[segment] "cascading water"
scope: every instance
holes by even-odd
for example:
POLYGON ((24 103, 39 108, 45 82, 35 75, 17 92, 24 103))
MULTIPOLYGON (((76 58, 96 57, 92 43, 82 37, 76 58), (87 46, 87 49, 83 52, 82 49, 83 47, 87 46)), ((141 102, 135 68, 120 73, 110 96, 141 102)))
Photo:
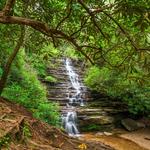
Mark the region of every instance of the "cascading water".
POLYGON ((80 82, 79 81, 78 73, 77 75, 74 70, 72 65, 71 64, 71 60, 67 58, 65 61, 65 65, 67 73, 69 77, 71 84, 71 88, 75 89, 73 93, 69 93, 72 91, 70 89, 70 92, 68 87, 68 96, 69 102, 66 104, 67 110, 66 114, 62 115, 62 119, 63 125, 67 133, 72 136, 80 134, 79 133, 77 126, 77 115, 75 110, 75 106, 84 106, 82 95, 82 87, 80 82))

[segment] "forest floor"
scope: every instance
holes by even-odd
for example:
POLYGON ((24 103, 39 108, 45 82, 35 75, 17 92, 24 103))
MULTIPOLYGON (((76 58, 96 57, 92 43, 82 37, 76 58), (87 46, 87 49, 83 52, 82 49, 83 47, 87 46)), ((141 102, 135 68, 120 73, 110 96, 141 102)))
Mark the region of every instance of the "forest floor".
POLYGON ((145 129, 136 130, 138 131, 129 132, 122 130, 121 130, 119 134, 109 135, 99 135, 91 133, 84 134, 81 139, 85 139, 89 141, 96 141, 101 142, 112 147, 117 150, 150 150, 150 128, 143 128, 145 129))
POLYGON ((10 102, 0 97, 0 149, 3 150, 9 149, 10 150, 112 150, 114 149, 109 146, 107 146, 100 142, 84 140, 79 140, 75 138, 70 137, 61 130, 55 127, 51 126, 36 119, 31 116, 33 115, 29 112, 23 107, 16 104, 10 102))

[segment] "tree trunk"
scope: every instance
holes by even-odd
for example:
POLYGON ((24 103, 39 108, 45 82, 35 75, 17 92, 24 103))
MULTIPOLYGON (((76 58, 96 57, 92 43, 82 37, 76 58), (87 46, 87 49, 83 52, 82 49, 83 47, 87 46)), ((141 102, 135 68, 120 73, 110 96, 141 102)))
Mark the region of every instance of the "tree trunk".
POLYGON ((17 44, 12 53, 9 57, 4 68, 2 76, 0 80, 0 95, 1 95, 7 81, 7 80, 10 70, 12 63, 14 60, 16 56, 19 51, 20 47, 21 47, 23 42, 25 30, 24 32, 24 26, 21 30, 21 34, 19 39, 18 40, 17 44))

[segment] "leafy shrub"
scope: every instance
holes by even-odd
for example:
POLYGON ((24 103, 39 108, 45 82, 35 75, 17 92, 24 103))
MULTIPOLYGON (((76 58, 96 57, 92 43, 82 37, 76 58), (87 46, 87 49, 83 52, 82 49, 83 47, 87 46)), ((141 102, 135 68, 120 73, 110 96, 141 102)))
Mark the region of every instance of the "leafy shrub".
POLYGON ((58 49, 54 48, 52 44, 47 44, 49 45, 45 44, 47 45, 44 44, 42 48, 39 49, 35 52, 31 54, 28 54, 28 61, 32 64, 33 68, 35 68, 39 76, 44 78, 46 75, 46 70, 47 66, 51 66, 52 64, 50 62, 51 60, 59 57, 60 53, 60 51, 58 49))
POLYGON ((84 56, 80 54, 81 53, 77 51, 72 47, 68 46, 63 49, 65 49, 64 54, 64 56, 71 58, 74 60, 78 60, 82 58, 84 58, 84 56))
POLYGON ((102 93, 102 92, 112 97, 117 97, 125 102, 128 106, 129 111, 134 114, 138 115, 139 114, 143 114, 141 115, 147 114, 147 116, 150 112, 150 99, 149 101, 150 93, 150 86, 149 82, 145 82, 146 80, 144 82, 143 74, 140 72, 130 72, 132 73, 128 74, 128 78, 124 73, 125 72, 118 72, 118 70, 111 70, 105 67, 99 68, 97 66, 93 66, 95 67, 92 67, 88 70, 84 80, 87 86, 88 86, 92 89, 102 93))
POLYGON ((35 117, 41 119, 50 124, 55 125, 59 125, 60 121, 59 123, 60 119, 58 111, 58 105, 56 103, 52 103, 46 102, 48 103, 40 103, 37 110, 34 114, 35 117))

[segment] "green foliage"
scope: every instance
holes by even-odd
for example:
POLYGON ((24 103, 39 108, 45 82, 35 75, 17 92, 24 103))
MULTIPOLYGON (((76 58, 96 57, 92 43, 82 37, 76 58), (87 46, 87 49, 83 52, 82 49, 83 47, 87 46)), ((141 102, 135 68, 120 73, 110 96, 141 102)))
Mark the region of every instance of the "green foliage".
POLYGON ((54 77, 52 76, 46 76, 45 79, 47 82, 52 82, 56 83, 57 81, 58 80, 54 77))
POLYGON ((0 138, 0 149, 2 149, 2 147, 8 147, 11 139, 9 135, 7 135, 5 136, 0 138))
POLYGON ((85 79, 85 83, 90 87, 95 90, 102 91, 100 92, 105 91, 104 86, 105 84, 109 84, 107 82, 110 76, 109 72, 111 71, 107 68, 103 68, 101 69, 96 66, 92 66, 94 67, 91 67, 88 71, 87 75, 85 79))
POLYGON ((46 75, 46 63, 42 60, 40 58, 34 59, 34 55, 36 57, 38 56, 36 55, 34 53, 30 59, 31 62, 33 67, 36 69, 38 76, 44 78, 46 75))
POLYGON ((35 71, 25 60, 26 57, 24 52, 22 49, 18 55, 15 61, 15 63, 12 67, 12 69, 10 77, 9 77, 7 85, 2 94, 2 96, 3 96, 26 107, 28 109, 32 111, 34 116, 35 116, 40 119, 51 124, 55 125, 57 124, 54 124, 59 122, 59 119, 58 106, 54 104, 47 100, 47 95, 46 88, 42 85, 38 79, 37 75, 35 71), (47 109, 42 109, 43 107, 42 108, 43 104, 47 109), (47 119, 47 112, 49 116, 47 119), (36 115, 39 113, 41 115, 36 115), (55 113, 53 112, 56 111, 55 113))
POLYGON ((64 48, 65 50, 63 55, 65 56, 73 59, 76 60, 83 58, 83 56, 73 48, 69 46, 68 46, 64 48))
POLYGON ((124 73, 125 72, 121 72, 118 70, 111 70, 105 67, 99 68, 94 66, 90 68, 85 78, 85 82, 90 88, 100 92, 102 92, 112 97, 117 97, 127 103, 128 107, 130 112, 134 114, 146 114, 148 115, 150 111, 150 99, 149 101, 150 93, 150 85, 145 78, 145 81, 144 78, 144 74, 140 72, 136 72, 136 73, 132 71, 127 77, 124 73))
POLYGON ((29 53, 28 58, 29 56, 28 61, 30 62, 34 69, 36 69, 38 76, 42 77, 43 78, 47 77, 46 76, 46 71, 47 67, 51 66, 51 59, 54 59, 59 57, 60 55, 60 51, 52 46, 52 44, 48 44, 48 45, 43 44, 43 46, 40 50, 39 48, 36 52, 29 53))

